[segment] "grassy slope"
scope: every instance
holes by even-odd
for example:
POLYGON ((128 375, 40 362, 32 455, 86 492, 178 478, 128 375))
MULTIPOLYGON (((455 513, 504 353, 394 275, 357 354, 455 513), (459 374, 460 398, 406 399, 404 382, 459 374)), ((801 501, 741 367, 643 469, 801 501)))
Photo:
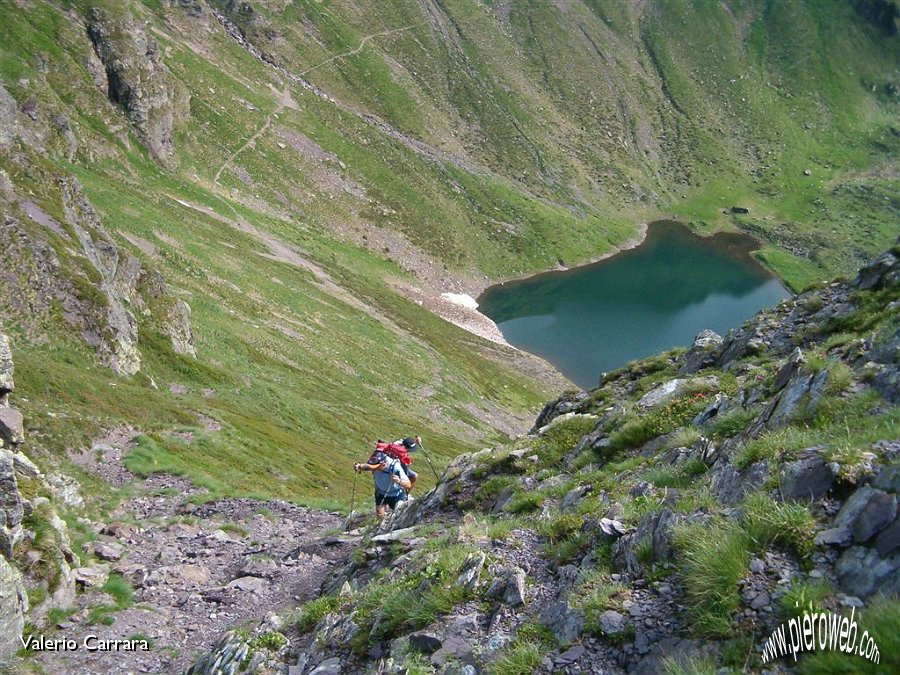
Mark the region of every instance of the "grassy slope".
POLYGON ((146 377, 114 378, 56 324, 47 326, 53 347, 20 344, 18 380, 29 422, 51 452, 82 443, 101 427, 127 422, 154 434, 133 458, 135 468, 185 471, 219 491, 264 492, 285 497, 343 495, 346 487, 338 466, 375 435, 425 429, 437 453, 450 456, 492 433, 485 409, 531 410, 549 393, 541 384, 483 355, 479 342, 389 291, 382 280, 406 275, 373 243, 371 253, 347 243, 344 236, 399 234, 453 274, 499 277, 590 258, 629 238, 635 221, 669 212, 712 228, 734 226, 719 210, 735 202, 754 209, 738 225, 810 251, 808 260, 771 245, 761 255, 796 286, 827 271, 848 270, 858 256, 884 247, 896 224, 896 138, 889 133, 898 105, 885 89, 895 76, 897 45, 860 23, 843 4, 734 2, 653 3, 643 12, 602 2, 569 3, 563 10, 542 2, 514 3, 508 14, 475 0, 360 2, 254 2, 252 16, 231 15, 260 47, 339 101, 328 102, 264 65, 225 34, 210 15, 200 20, 160 2, 128 3, 161 44, 166 63, 192 94, 189 119, 176 130, 176 170, 164 172, 148 160, 124 118, 92 84, 84 63, 90 48, 82 27, 60 8, 83 13, 91 3, 35 3, 8 13, 0 31, 0 78, 20 103, 35 95, 40 115, 67 114, 81 145, 71 163, 52 127, 44 139, 50 163, 24 151, 0 155, 16 186, 61 219, 52 176, 65 171, 78 176, 109 230, 143 237, 159 249, 152 257, 118 240, 161 272, 192 307, 199 361, 172 355, 165 340, 142 333, 146 377), (261 241, 231 226, 242 220, 300 250, 349 294, 370 306, 368 313, 319 284, 310 272, 269 258, 261 241), (431 160, 354 112, 371 112, 399 132, 427 143, 444 160, 431 160), (174 427, 195 428, 195 442, 185 446, 162 433, 174 427), (219 419, 226 429, 212 434, 199 429, 198 412, 219 419), (171 382, 187 386, 185 395, 168 392, 171 382), (176 199, 202 207, 216 216, 181 205, 176 199))

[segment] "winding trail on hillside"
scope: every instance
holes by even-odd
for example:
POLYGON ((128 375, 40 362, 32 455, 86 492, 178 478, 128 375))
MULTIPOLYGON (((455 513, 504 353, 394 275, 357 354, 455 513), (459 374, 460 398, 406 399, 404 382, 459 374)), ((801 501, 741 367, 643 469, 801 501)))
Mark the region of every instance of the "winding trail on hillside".
POLYGON ((374 38, 386 36, 409 30, 416 27, 426 25, 425 21, 403 27, 388 30, 364 36, 361 40, 359 45, 355 48, 333 56, 323 61, 300 72, 299 75, 303 76, 315 70, 339 59, 354 56, 361 52, 367 43, 374 38))
MULTIPOLYGON (((117 611, 100 611, 114 599, 95 587, 77 595, 75 614, 59 622, 49 636, 70 639, 81 645, 89 634, 104 640, 123 640, 135 635, 152 641, 150 651, 87 651, 36 651, 33 657, 43 672, 53 675, 127 674, 140 672, 182 673, 198 653, 209 650, 226 629, 257 624, 271 612, 285 613, 298 604, 318 596, 321 581, 345 558, 356 538, 341 533, 344 518, 338 513, 310 509, 279 500, 228 498, 204 501, 205 490, 180 477, 161 473, 139 479, 124 466, 124 458, 133 447, 138 432, 130 427, 112 430, 88 449, 72 455, 73 461, 128 496, 109 514, 110 522, 91 524, 97 538, 87 545, 85 561, 88 568, 120 575, 133 589, 134 597, 117 611)), ((194 442, 184 434, 181 441, 194 442)))
MULTIPOLYGON (((230 155, 217 171, 214 177, 214 182, 218 183, 222 174, 242 152, 255 145, 256 141, 266 132, 277 115, 285 109, 290 103, 290 94, 288 88, 285 88, 276 107, 267 117, 264 123, 240 148, 230 155)), ((337 60, 353 56, 361 52, 367 43, 373 39, 399 33, 426 24, 419 23, 370 34, 363 37, 357 47, 335 55, 299 73, 299 76, 304 76, 313 71, 337 60)))
POLYGON ((214 177, 214 182, 218 183, 221 175, 243 151, 250 147, 255 145, 256 141, 262 136, 270 126, 275 117, 287 106, 290 100, 290 94, 287 86, 281 95, 277 106, 267 117, 264 124, 237 150, 229 156, 223 164, 218 169, 214 177))

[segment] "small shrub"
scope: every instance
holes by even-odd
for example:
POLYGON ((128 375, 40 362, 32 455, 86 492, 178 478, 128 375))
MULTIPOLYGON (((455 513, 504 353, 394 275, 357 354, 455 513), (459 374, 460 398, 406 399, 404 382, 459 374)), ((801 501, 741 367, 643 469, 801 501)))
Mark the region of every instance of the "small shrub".
POLYGON ((815 531, 815 522, 807 507, 801 504, 777 502, 762 491, 750 495, 744 500, 742 522, 752 545, 757 550, 764 550, 773 544, 778 544, 786 547, 801 557, 808 555, 813 550, 813 539, 815 531))
POLYGON ((709 656, 690 657, 684 659, 668 656, 663 659, 663 673, 666 675, 715 675, 717 668, 715 661, 709 656))
POLYGON ((120 610, 131 606, 134 601, 134 589, 127 579, 121 575, 113 572, 101 589, 105 593, 113 598, 115 602, 115 609, 120 610))
POLYGON ((340 605, 340 598, 336 596, 323 596, 309 601, 300 607, 299 614, 296 621, 297 626, 300 632, 303 633, 310 631, 322 620, 326 614, 336 611, 340 605))
POLYGON ((518 514, 531 513, 539 509, 544 500, 544 495, 536 491, 530 492, 523 492, 516 495, 510 502, 506 508, 511 513, 518 514))
POLYGON ((700 430, 693 426, 687 426, 676 431, 669 440, 667 445, 670 449, 680 447, 685 448, 689 448, 693 446, 701 436, 700 430))
POLYGON ((832 596, 834 591, 830 584, 823 581, 798 582, 778 600, 778 608, 785 620, 799 615, 811 606, 816 610, 821 610, 825 600, 832 596))
POLYGON ((575 602, 583 610, 585 617, 585 631, 599 637, 604 636, 600 627, 600 616, 606 611, 612 609, 621 609, 628 590, 624 585, 611 581, 606 573, 599 573, 587 581, 578 589, 575 602))
POLYGON ((728 635, 731 631, 732 617, 740 604, 738 582, 747 572, 749 558, 747 534, 734 523, 688 524, 675 530, 675 539, 680 555, 681 576, 684 582, 686 600, 694 629, 698 634, 711 637, 728 635))
POLYGON ((756 411, 737 408, 716 417, 709 425, 709 434, 716 439, 723 439, 730 438, 746 430, 756 415, 756 411))
POLYGON ((540 646, 535 642, 524 640, 516 640, 513 644, 506 648, 490 666, 490 672, 494 675, 531 675, 536 672, 543 656, 540 646))
POLYGON ((831 650, 817 651, 810 654, 799 662, 799 668, 802 675, 836 675, 852 672, 880 675, 893 675, 900 672, 900 604, 894 599, 877 599, 869 607, 856 615, 860 631, 865 630, 874 641, 879 651, 879 663, 875 664, 859 656, 831 650))

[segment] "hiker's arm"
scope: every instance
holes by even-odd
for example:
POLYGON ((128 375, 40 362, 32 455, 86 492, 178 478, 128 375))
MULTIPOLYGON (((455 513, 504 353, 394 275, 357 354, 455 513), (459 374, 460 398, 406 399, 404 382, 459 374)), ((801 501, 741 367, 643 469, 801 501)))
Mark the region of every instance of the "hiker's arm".
POLYGON ((358 463, 354 465, 355 471, 365 471, 374 472, 379 470, 383 468, 385 464, 379 464, 373 465, 365 463, 358 463))
POLYGON ((411 489, 412 485, 405 473, 401 470, 399 475, 392 475, 391 480, 405 490, 411 489))

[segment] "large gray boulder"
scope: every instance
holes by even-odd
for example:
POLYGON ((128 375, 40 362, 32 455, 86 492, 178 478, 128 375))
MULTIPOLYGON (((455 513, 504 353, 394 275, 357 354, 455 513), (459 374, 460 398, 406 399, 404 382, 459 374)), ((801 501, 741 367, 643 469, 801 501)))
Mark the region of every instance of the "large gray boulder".
POLYGON ((848 530, 852 535, 855 542, 861 544, 867 542, 893 522, 897 514, 897 500, 895 496, 874 488, 864 486, 856 491, 845 503, 835 518, 834 527, 848 530))
POLYGON ((876 549, 860 546, 855 546, 846 550, 836 562, 835 571, 841 588, 848 594, 865 599, 876 593, 882 593, 886 595, 900 595, 900 553, 896 553, 885 558, 881 557, 876 549))
POLYGON ((782 468, 780 477, 781 491, 782 498, 786 500, 803 501, 816 501, 822 498, 831 488, 834 482, 835 476, 829 465, 818 452, 822 447, 809 448, 803 452, 798 460, 785 464, 782 468))
POLYGON ((692 374, 703 368, 710 366, 714 364, 718 355, 718 351, 723 342, 723 338, 716 333, 708 329, 704 329, 697 334, 690 349, 685 356, 685 363, 679 371, 679 374, 692 374))
POLYGON ((578 608, 572 608, 565 599, 547 604, 539 615, 539 623, 551 630, 561 646, 570 644, 582 636, 585 620, 584 612, 578 608))
POLYGON ((896 283, 900 277, 897 273, 900 268, 900 258, 892 252, 888 251, 879 256, 870 264, 860 269, 857 277, 852 284, 862 290, 875 290, 896 283))

